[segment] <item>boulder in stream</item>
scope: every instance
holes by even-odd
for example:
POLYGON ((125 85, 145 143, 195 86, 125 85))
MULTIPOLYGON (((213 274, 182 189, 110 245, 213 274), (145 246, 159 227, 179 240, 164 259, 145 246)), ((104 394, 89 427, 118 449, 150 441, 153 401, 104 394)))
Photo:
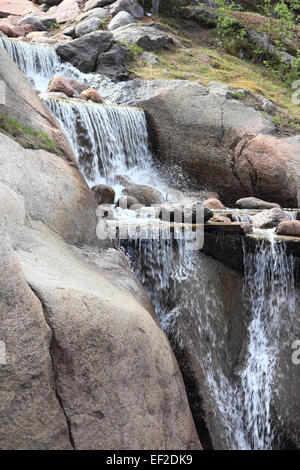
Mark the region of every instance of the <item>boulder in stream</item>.
POLYGON ((281 222, 280 222, 277 227, 276 234, 278 235, 295 236, 300 237, 300 221, 298 220, 286 220, 281 222))
POLYGON ((86 99, 94 102, 99 104, 103 103, 103 100, 101 96, 98 91, 92 88, 87 88, 81 92, 80 96, 86 98, 86 99))
POLYGON ((208 209, 217 210, 221 210, 225 209, 225 206, 219 199, 215 198, 210 198, 205 200, 204 200, 203 204, 205 205, 203 206, 210 208, 208 209))
POLYGON ((102 184, 92 187, 91 189, 94 195, 96 200, 99 205, 104 204, 113 204, 114 202, 115 196, 115 192, 113 188, 107 185, 102 184))
POLYGON ((139 202, 141 204, 145 206, 150 206, 155 204, 159 204, 163 202, 163 196, 161 192, 155 188, 151 186, 135 184, 131 184, 124 189, 123 188, 122 194, 136 198, 139 202))
POLYGON ((56 75, 51 81, 48 86, 47 90, 48 92, 63 93, 69 97, 72 97, 74 94, 74 90, 68 81, 69 80, 64 78, 58 75, 56 75))
POLYGON ((265 210, 255 215, 252 219, 253 226, 260 229, 268 229, 276 227, 281 222, 287 220, 289 220, 289 215, 286 214, 282 209, 278 208, 274 207, 276 208, 265 210))
POLYGON ((258 198, 254 197, 245 197, 247 198, 243 198, 236 201, 235 206, 240 209, 247 209, 260 210, 276 208, 280 208, 280 205, 276 203, 268 202, 258 198))

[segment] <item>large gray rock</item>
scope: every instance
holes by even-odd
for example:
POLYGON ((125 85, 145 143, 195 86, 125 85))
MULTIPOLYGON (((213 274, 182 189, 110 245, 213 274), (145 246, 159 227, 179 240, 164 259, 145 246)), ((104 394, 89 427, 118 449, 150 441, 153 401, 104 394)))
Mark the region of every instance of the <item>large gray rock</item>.
POLYGON ((45 27, 38 17, 32 16, 29 16, 22 18, 18 24, 20 26, 30 24, 34 26, 36 31, 45 31, 46 28, 45 27))
POLYGON ((109 10, 105 8, 94 8, 83 13, 77 17, 77 20, 81 21, 88 18, 93 17, 95 17, 101 19, 106 19, 109 15, 109 10))
MULTIPOLYGON (((180 372, 166 337, 157 324, 151 304, 130 269, 125 257, 114 250, 104 251, 94 246, 77 247, 71 244, 76 241, 76 234, 67 245, 59 234, 61 227, 60 213, 63 219, 72 209, 78 230, 88 229, 88 222, 82 219, 76 202, 81 196, 72 190, 78 188, 75 175, 56 175, 57 186, 48 188, 47 175, 60 170, 53 155, 43 155, 43 166, 30 164, 39 183, 39 197, 44 189, 44 214, 34 207, 37 202, 36 189, 29 179, 27 189, 21 180, 29 177, 25 161, 28 155, 19 149, 19 157, 12 175, 5 156, 0 182, 4 180, 10 187, 0 186, 0 228, 8 233, 15 253, 1 235, 0 272, 1 286, 0 309, 1 339, 7 346, 6 364, 0 367, 2 398, 0 428, 0 448, 5 449, 171 449, 176 448, 185 450, 200 447, 189 408, 180 372), (57 198, 62 197, 61 189, 65 186, 67 199, 63 198, 60 207, 47 205, 46 200, 57 190, 57 198)), ((38 152, 33 152, 33 161, 38 157, 38 152)))
POLYGON ((268 229, 276 227, 281 222, 285 220, 289 220, 289 215, 286 214, 282 209, 278 208, 274 208, 272 209, 268 209, 261 212, 257 214, 252 218, 252 222, 254 226, 254 227, 262 229, 268 229))
POLYGON ((255 209, 253 210, 259 209, 263 210, 265 209, 269 209, 276 208, 274 207, 280 208, 279 204, 265 201, 258 198, 252 197, 246 197, 248 198, 243 198, 236 201, 235 205, 237 208, 244 209, 255 209))
POLYGON ((133 0, 118 0, 113 3, 113 4, 110 9, 110 13, 114 16, 118 14, 119 12, 124 11, 128 12, 129 13, 135 18, 139 19, 143 17, 144 15, 144 10, 138 2, 139 1, 133 0))
POLYGON ((68 141, 58 124, 56 120, 38 96, 33 90, 18 68, 8 54, 0 46, 0 80, 5 81, 6 91, 6 100, 5 111, 6 115, 19 121, 25 126, 36 130, 45 132, 49 137, 53 139, 57 146, 62 152, 64 157, 70 161, 75 165, 77 165, 75 157, 68 141))
POLYGON ((144 109, 147 115, 154 152, 172 173, 175 164, 179 165, 189 180, 199 188, 218 192, 222 201, 227 205, 232 204, 241 197, 253 196, 276 202, 285 207, 297 207, 297 187, 296 170, 293 165, 300 156, 300 146, 297 140, 282 139, 266 134, 274 132, 274 126, 258 112, 235 100, 229 100, 221 96, 209 94, 205 88, 194 83, 162 94, 145 101, 135 103, 144 109))
POLYGON ((70 62, 82 72, 94 72, 99 54, 107 52, 113 44, 113 38, 112 33, 105 31, 98 31, 90 33, 67 44, 59 44, 56 49, 57 53, 63 61, 70 62))
POLYGON ((115 43, 108 51, 98 55, 98 59, 96 65, 96 72, 100 74, 105 75, 109 77, 114 80, 128 80, 128 73, 124 65, 123 66, 127 53, 126 48, 115 43))
POLYGON ((95 211, 97 206, 89 189, 76 169, 72 168, 62 159, 43 150, 34 151, 23 149, 15 141, 0 133, 0 181, 8 186, 18 194, 24 197, 26 204, 26 208, 32 219, 41 221, 65 239, 74 243, 88 243, 94 241, 96 237, 96 218, 95 211))
POLYGON ((84 8, 85 11, 88 11, 99 7, 103 7, 111 4, 116 0, 88 0, 85 5, 84 8))
POLYGON ((136 198, 141 204, 145 206, 149 206, 163 202, 163 196, 161 192, 155 188, 151 186, 135 184, 131 184, 124 189, 123 188, 122 194, 136 198))
POLYGON ((130 45, 136 45, 140 47, 145 50, 153 50, 160 49, 166 46, 169 40, 168 36, 158 30, 156 26, 152 26, 141 24, 130 24, 119 28, 113 31, 113 36, 116 41, 122 41, 130 45))
POLYGON ((91 17, 78 24, 75 29, 75 33, 77 37, 80 37, 89 33, 99 30, 100 24, 100 20, 96 17, 91 17))
MULTIPOLYGON (((27 283, 18 260, 12 248, 9 238, 3 233, 2 218, 3 214, 1 205, 0 210, 0 281, 1 285, 0 314, 0 321, 1 341, 6 345, 6 365, 0 364, 1 394, 0 423, 0 449, 11 450, 43 450, 72 449, 69 439, 68 427, 65 418, 57 393, 55 375, 49 350, 52 337, 51 331, 44 316, 42 305, 30 288, 27 283)), ((15 197, 11 191, 0 184, 1 203, 4 199, 13 210, 21 211, 15 197)))
POLYGON ((121 11, 111 20, 108 26, 108 30, 110 30, 111 31, 128 24, 135 23, 134 17, 129 13, 124 11, 121 11))

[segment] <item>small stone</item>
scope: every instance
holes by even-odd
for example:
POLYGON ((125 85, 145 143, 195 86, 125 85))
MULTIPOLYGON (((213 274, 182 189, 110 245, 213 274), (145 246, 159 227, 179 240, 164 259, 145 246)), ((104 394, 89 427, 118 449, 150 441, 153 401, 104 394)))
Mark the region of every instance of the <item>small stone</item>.
POLYGON ((80 95, 81 96, 87 99, 96 103, 101 104, 103 103, 103 99, 97 90, 90 88, 88 88, 81 92, 80 95))
POLYGON ((300 221, 298 220, 287 220, 279 223, 277 227, 276 234, 278 235, 289 236, 293 236, 300 237, 300 221))
POLYGON ((69 97, 72 97, 74 94, 74 90, 68 81, 68 80, 58 75, 56 75, 51 81, 48 86, 47 91, 50 92, 58 92, 63 93, 69 97))
POLYGON ((91 189, 97 202, 99 205, 108 204, 113 204, 114 202, 115 196, 115 192, 113 188, 107 185, 97 185, 91 188, 91 189))

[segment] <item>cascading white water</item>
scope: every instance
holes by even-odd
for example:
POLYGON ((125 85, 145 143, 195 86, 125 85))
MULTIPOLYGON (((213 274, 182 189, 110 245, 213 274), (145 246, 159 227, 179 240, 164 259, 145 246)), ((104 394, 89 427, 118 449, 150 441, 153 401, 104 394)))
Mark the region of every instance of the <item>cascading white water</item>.
POLYGON ((40 91, 46 91, 48 84, 60 67, 60 62, 54 47, 45 45, 41 45, 33 46, 23 41, 19 41, 0 38, 0 44, 8 53, 24 75, 30 81, 32 81, 33 86, 40 91))
POLYGON ((240 375, 241 380, 240 395, 241 400, 240 404, 244 414, 244 425, 246 429, 246 440, 250 449, 271 449, 273 444, 275 431, 272 427, 271 406, 273 393, 272 389, 275 367, 280 347, 283 348, 282 339, 282 332, 285 325, 289 324, 295 310, 295 304, 296 298, 294 276, 294 258, 286 254, 285 245, 275 241, 274 234, 270 232, 269 241, 265 241, 257 245, 255 252, 249 251, 244 242, 245 296, 252 316, 249 328, 249 341, 245 363, 240 375))
POLYGON ((197 333, 198 346, 201 356, 201 365, 211 406, 214 410, 214 419, 218 424, 222 448, 228 449, 265 450, 274 447, 275 430, 272 425, 271 407, 274 393, 273 386, 274 373, 283 335, 283 328, 289 323, 295 309, 294 264, 293 257, 286 254, 285 244, 275 242, 274 235, 270 232, 269 239, 258 243, 254 252, 244 242, 244 298, 246 309, 251 315, 248 331, 245 357, 240 359, 238 370, 224 370, 224 354, 226 358, 226 344, 221 339, 227 336, 226 325, 221 326, 225 329, 220 331, 220 320, 215 321, 223 307, 213 283, 209 281, 208 274, 201 262, 200 253, 184 250, 184 245, 170 240, 130 244, 124 243, 137 275, 147 291, 158 313, 161 326, 183 350, 184 346, 180 331, 183 328, 197 333), (197 295, 190 290, 192 285, 196 286, 197 295), (190 318, 190 323, 186 325, 187 318, 190 318))
POLYGON ((59 74, 64 77, 78 79, 84 82, 86 78, 86 76, 69 63, 61 63, 54 46, 42 44, 37 44, 33 45, 23 41, 0 38, 0 44, 12 58, 23 74, 29 81, 34 88, 42 93, 46 91, 49 83, 55 74, 59 74))
MULTIPOLYGON (((248 332, 248 341, 245 357, 238 372, 232 374, 235 378, 230 380, 227 372, 223 368, 222 354, 226 354, 226 347, 220 339, 226 329, 220 332, 214 317, 216 311, 222 312, 223 307, 213 286, 208 284, 206 273, 197 257, 197 252, 185 250, 183 242, 171 240, 155 240, 144 243, 136 242, 132 259, 137 274, 144 285, 154 304, 163 328, 168 333, 180 317, 183 310, 188 311, 193 319, 201 352, 201 365, 218 425, 223 448, 246 449, 269 449, 273 446, 274 432, 271 422, 272 384, 281 330, 289 314, 293 312, 295 299, 292 259, 285 254, 284 246, 272 240, 268 242, 258 243, 254 254, 244 246, 245 286, 245 296, 251 316, 248 332), (197 286, 197 292, 192 295, 185 283, 188 279, 197 286)), ((148 143, 148 138, 144 113, 138 109, 104 106, 59 100, 47 100, 46 104, 58 119, 66 133, 77 157, 82 171, 90 185, 105 183, 113 184, 115 174, 128 175, 133 181, 149 183, 148 177, 155 178, 148 143)), ((70 65, 62 65, 52 46, 39 45, 33 46, 24 42, 0 39, 0 43, 10 54, 25 76, 31 78, 36 89, 45 91, 49 81, 56 73, 75 78, 86 78, 70 65)), ((180 347, 184 346, 177 328, 177 341, 180 347)))
POLYGON ((143 111, 136 108, 109 106, 51 99, 44 102, 49 108, 59 121, 67 136, 74 151, 84 175, 89 184, 93 185, 102 183, 113 184, 116 174, 126 175, 132 178, 137 178, 140 182, 146 178, 153 178, 152 157, 149 147, 145 115, 143 111))

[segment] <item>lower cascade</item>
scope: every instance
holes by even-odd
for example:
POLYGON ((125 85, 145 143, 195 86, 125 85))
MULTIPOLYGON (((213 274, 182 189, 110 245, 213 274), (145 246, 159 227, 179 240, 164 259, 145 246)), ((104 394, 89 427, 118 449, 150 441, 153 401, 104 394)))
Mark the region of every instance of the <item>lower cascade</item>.
MULTIPOLYGON (((275 397, 277 393, 280 357, 282 349, 290 347, 285 326, 296 322, 297 300, 294 257, 286 252, 285 244, 277 241, 273 230, 265 230, 254 246, 243 238, 243 273, 238 274, 203 251, 188 250, 183 236, 180 241, 173 236, 168 239, 130 239, 117 241, 118 248, 126 254, 134 271, 151 299, 161 326, 169 338, 182 371, 197 429, 203 446, 207 448, 268 450, 284 447, 280 426, 280 413, 276 411, 275 397)), ((80 169, 88 185, 108 184, 119 190, 116 180, 117 175, 126 175, 132 182, 160 186, 160 182, 150 148, 145 113, 139 108, 95 104, 72 100, 45 99, 45 104, 57 119, 68 138, 79 164, 80 169)), ((24 74, 33 78, 34 86, 43 93, 53 75, 63 69, 54 48, 47 46, 31 46, 25 43, 0 39, 0 46, 4 47, 24 74)), ((249 215, 237 213, 233 219, 244 223, 251 220, 249 215)), ((66 73, 73 77, 80 73, 74 68, 65 66, 66 73)), ((131 211, 124 212, 123 224, 130 217, 134 217, 131 211)))
POLYGON ((177 350, 183 354, 188 342, 192 348, 195 341, 203 375, 208 391, 210 406, 213 410, 213 421, 219 432, 218 448, 229 449, 265 450, 280 447, 281 443, 272 424, 272 404, 274 396, 274 374, 278 359, 280 348, 284 348, 285 329, 286 325, 296 321, 296 297, 294 273, 295 268, 293 257, 288 255, 283 244, 275 242, 271 234, 270 239, 257 244, 254 252, 244 242, 244 269, 243 302, 249 315, 245 342, 239 362, 231 368, 227 341, 228 329, 221 332, 218 317, 222 315, 223 305, 206 266, 206 255, 195 251, 186 250, 182 241, 171 240, 122 242, 124 247, 138 276, 155 306, 162 327, 177 350))

